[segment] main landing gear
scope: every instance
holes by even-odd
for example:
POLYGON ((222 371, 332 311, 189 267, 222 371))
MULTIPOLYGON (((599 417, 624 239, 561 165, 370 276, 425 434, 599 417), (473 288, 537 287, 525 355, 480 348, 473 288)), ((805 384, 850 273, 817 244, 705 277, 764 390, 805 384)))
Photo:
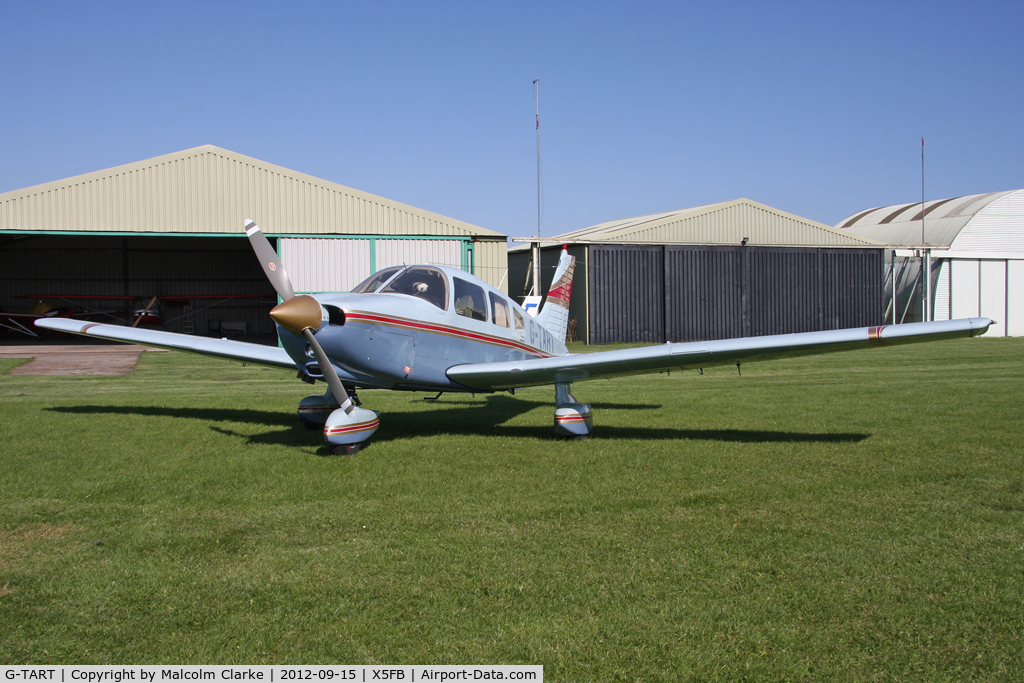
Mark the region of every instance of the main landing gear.
MULTIPOLYGON (((379 427, 379 412, 357 407, 359 402, 354 390, 349 391, 349 400, 343 408, 329 389, 323 396, 308 396, 300 402, 298 410, 299 418, 308 429, 323 429, 324 437, 331 453, 337 455, 351 455, 359 452, 362 446, 379 427)), ((556 406, 554 424, 556 434, 567 439, 586 440, 593 431, 593 419, 590 405, 580 403, 571 395, 569 383, 555 384, 556 396, 556 406)))
POLYGON ((592 433, 593 429, 592 411, 590 405, 579 403, 570 393, 570 384, 566 383, 555 384, 556 394, 556 408, 554 422, 555 430, 557 435, 577 440, 584 440, 592 433))

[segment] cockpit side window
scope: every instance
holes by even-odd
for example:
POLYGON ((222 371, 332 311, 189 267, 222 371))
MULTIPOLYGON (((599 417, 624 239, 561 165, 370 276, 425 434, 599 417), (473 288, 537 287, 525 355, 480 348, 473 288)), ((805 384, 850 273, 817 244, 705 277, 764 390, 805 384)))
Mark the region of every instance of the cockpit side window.
POLYGON ((447 279, 443 272, 436 268, 420 266, 414 266, 406 269, 385 286, 380 293, 393 293, 404 294, 420 298, 443 310, 447 310, 448 298, 448 286, 447 279))
POLYGON ((351 290, 351 293, 372 293, 378 290, 381 286, 403 268, 399 266, 383 269, 372 275, 351 290))
POLYGON ((524 329, 524 320, 522 315, 517 309, 513 308, 513 310, 515 321, 515 329, 520 330, 524 329))
POLYGON ((509 327, 509 309, 508 305, 504 299, 490 291, 489 296, 491 304, 492 314, 492 322, 496 325, 503 327, 509 327))
POLYGON ((455 277, 454 282, 455 309, 457 314, 477 320, 487 321, 487 314, 486 299, 482 288, 476 285, 455 277))

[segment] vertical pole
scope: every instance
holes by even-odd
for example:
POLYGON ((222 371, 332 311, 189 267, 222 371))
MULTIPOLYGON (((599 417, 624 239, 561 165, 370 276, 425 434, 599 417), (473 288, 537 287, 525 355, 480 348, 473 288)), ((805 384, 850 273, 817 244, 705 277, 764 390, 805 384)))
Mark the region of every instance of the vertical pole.
POLYGON ((922 275, 924 278, 924 287, 922 291, 923 298, 922 307, 922 321, 926 322, 930 320, 930 306, 931 294, 930 271, 930 250, 925 249, 926 240, 925 229, 925 138, 922 136, 921 147, 921 167, 922 187, 921 210, 922 232, 922 275))
POLYGON ((532 244, 533 260, 533 276, 535 295, 543 296, 542 292, 540 258, 541 212, 541 174, 539 120, 539 78, 535 78, 533 82, 536 107, 535 120, 537 155, 537 241, 532 244))
POLYGON ((932 292, 930 275, 931 265, 931 250, 930 248, 923 251, 924 257, 923 267, 925 279, 924 312, 923 321, 927 322, 931 320, 931 308, 932 292))
POLYGON ((539 240, 531 242, 531 248, 533 267, 533 294, 537 296, 543 296, 542 287, 540 280, 540 275, 541 271, 540 266, 540 242, 539 240))
POLYGON ((892 319, 891 324, 896 324, 896 275, 896 249, 892 250, 891 265, 891 284, 892 286, 891 295, 892 319))

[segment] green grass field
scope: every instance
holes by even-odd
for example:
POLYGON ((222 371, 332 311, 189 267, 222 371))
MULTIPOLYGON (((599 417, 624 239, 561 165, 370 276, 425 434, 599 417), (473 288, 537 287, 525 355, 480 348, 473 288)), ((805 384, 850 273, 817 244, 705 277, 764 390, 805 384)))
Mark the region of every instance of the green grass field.
POLYGON ((144 353, 135 372, 123 377, 47 377, 6 375, 19 361, 0 360, 0 663, 242 663, 543 664, 547 681, 672 680, 825 681, 1021 681, 1024 669, 1024 339, 973 339, 748 365, 740 378, 732 368, 576 384, 574 394, 594 406, 596 433, 588 442, 559 441, 553 435, 553 389, 532 389, 510 395, 446 396, 432 404, 417 394, 362 392, 365 406, 383 411, 381 429, 362 453, 326 458, 318 436, 297 424, 296 403, 311 391, 290 373, 180 354, 144 353))

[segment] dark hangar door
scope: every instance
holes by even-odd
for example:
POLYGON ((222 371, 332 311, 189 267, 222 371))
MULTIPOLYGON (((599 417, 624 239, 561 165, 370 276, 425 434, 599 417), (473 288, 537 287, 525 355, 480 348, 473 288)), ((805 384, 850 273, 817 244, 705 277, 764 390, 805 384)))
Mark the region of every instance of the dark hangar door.
POLYGON ((588 287, 591 298, 589 322, 589 339, 591 344, 605 344, 619 342, 664 342, 664 249, 659 246, 591 245, 590 250, 589 278, 588 287))
POLYGON ((739 249, 731 247, 705 247, 667 246, 665 250, 665 304, 666 340, 683 341, 743 337, 743 254, 739 249))
POLYGON ((883 322, 881 312, 885 309, 883 280, 879 275, 884 270, 884 252, 877 249, 859 250, 822 250, 823 289, 823 330, 879 325, 883 322))
POLYGON ((840 249, 721 246, 630 246, 590 245, 590 344, 698 341, 880 325, 883 310, 882 251, 877 249, 840 249))
POLYGON ((749 310, 744 312, 744 336, 760 336, 821 330, 821 270, 818 249, 772 249, 748 248, 743 251, 748 263, 748 276, 745 288, 749 302, 749 310))

